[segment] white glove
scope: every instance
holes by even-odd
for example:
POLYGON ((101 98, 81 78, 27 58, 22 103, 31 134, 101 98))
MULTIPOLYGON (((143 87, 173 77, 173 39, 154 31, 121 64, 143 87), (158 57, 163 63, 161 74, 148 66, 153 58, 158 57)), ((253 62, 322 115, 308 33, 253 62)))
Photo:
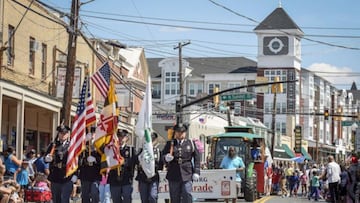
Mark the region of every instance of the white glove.
POLYGON ((73 175, 71 179, 72 182, 75 183, 76 183, 76 182, 78 178, 76 175, 73 175))
POLYGON ((92 133, 90 133, 86 134, 85 142, 86 141, 92 140, 92 133))
POLYGON ((200 177, 199 174, 194 173, 192 177, 193 182, 194 181, 198 181, 200 177))
POLYGON ((52 162, 53 160, 53 159, 52 155, 49 154, 45 156, 45 162, 52 162))
POLYGON ((174 159, 174 155, 173 157, 172 155, 168 153, 167 155, 166 153, 165 160, 166 162, 170 162, 171 161, 174 159))
POLYGON ((93 156, 88 156, 87 159, 88 162, 91 163, 96 162, 96 158, 93 156))

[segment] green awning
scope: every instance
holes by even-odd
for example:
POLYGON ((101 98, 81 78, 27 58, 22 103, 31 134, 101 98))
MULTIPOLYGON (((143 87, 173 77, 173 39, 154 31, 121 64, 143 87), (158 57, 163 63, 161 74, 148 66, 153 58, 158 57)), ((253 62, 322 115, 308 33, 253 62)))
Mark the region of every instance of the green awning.
POLYGON ((289 160, 293 157, 291 157, 287 154, 283 148, 275 148, 274 151, 274 159, 284 160, 288 160, 289 158, 289 160))
POLYGON ((313 159, 311 157, 305 149, 304 147, 301 147, 301 154, 306 158, 304 159, 311 160, 313 159))
POLYGON ((295 155, 292 150, 291 150, 287 144, 282 144, 282 147, 285 151, 290 157, 291 158, 295 157, 295 155))

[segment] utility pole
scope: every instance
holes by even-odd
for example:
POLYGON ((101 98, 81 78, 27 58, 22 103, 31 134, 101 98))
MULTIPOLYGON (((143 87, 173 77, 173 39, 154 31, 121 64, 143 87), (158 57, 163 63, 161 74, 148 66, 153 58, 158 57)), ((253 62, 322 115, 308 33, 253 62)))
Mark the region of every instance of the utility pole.
MULTIPOLYGON (((277 95, 278 91, 280 93, 282 92, 282 88, 281 84, 273 84, 271 88, 271 90, 273 94, 273 99, 272 114, 271 131, 272 129, 271 146, 271 156, 274 157, 275 137, 276 135, 275 129, 275 127, 276 121, 275 123, 276 117, 276 107, 277 95)), ((275 82, 279 82, 279 78, 277 75, 274 80, 275 82)))
POLYGON ((177 122, 177 124, 182 123, 183 121, 183 109, 182 107, 185 102, 184 101, 184 96, 183 77, 182 58, 182 47, 187 45, 190 44, 190 40, 189 42, 183 43, 179 42, 177 47, 174 47, 174 49, 178 49, 179 51, 179 80, 180 96, 179 101, 176 101, 177 122))
POLYGON ((68 43, 67 66, 67 70, 66 72, 65 83, 63 101, 63 106, 61 112, 61 120, 65 125, 69 125, 70 123, 70 115, 72 99, 74 76, 76 61, 76 54, 77 38, 78 24, 78 20, 80 4, 79 0, 72 0, 71 12, 70 19, 70 24, 68 28, 69 38, 68 43))

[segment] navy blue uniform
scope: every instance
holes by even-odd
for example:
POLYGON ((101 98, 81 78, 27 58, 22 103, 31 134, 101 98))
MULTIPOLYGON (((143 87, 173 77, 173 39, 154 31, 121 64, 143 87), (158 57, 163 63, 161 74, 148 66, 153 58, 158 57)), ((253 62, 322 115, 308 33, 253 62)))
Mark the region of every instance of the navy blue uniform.
POLYGON ((82 203, 97 203, 100 201, 99 194, 99 184, 101 180, 102 176, 100 174, 100 164, 101 158, 100 154, 95 151, 95 149, 92 149, 91 154, 95 159, 97 161, 89 163, 87 159, 89 155, 89 148, 87 147, 85 151, 82 154, 79 163, 79 178, 81 181, 81 191, 82 203))
POLYGON ((49 170, 50 168, 50 173, 48 177, 49 181, 51 181, 51 187, 53 203, 69 203, 71 194, 73 188, 73 184, 71 180, 71 176, 66 178, 66 165, 68 154, 68 150, 70 142, 68 140, 61 142, 57 140, 49 145, 47 152, 48 155, 52 148, 55 147, 54 155, 52 156, 53 160, 50 163, 49 170))
POLYGON ((192 189, 192 178, 194 173, 200 175, 200 155, 197 149, 195 144, 190 139, 185 139, 180 143, 174 139, 174 140, 167 142, 164 148, 163 153, 165 155, 170 153, 170 149, 173 142, 173 155, 174 159, 167 163, 167 173, 166 177, 169 182, 171 203, 185 203, 192 202, 192 197, 191 193, 192 189))
POLYGON ((114 203, 129 203, 133 200, 131 196, 133 191, 133 185, 132 187, 133 182, 134 172, 136 160, 135 151, 133 147, 127 146, 125 145, 120 148, 120 153, 123 158, 124 158, 124 162, 122 166, 119 168, 112 169, 109 173, 108 178, 108 182, 110 185, 110 190, 112 199, 114 203))
POLYGON ((136 159, 138 166, 137 165, 138 171, 137 175, 135 179, 139 182, 139 190, 142 203, 156 203, 158 199, 159 176, 158 170, 162 170, 163 166, 163 162, 161 158, 161 153, 159 149, 159 148, 154 146, 153 148, 155 164, 155 176, 148 178, 140 165, 138 159, 136 159))

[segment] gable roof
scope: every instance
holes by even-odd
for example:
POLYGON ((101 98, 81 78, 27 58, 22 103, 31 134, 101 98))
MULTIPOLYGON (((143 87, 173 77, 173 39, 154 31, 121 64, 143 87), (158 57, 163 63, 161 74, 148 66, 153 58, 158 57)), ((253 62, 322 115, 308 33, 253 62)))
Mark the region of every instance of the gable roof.
MULTIPOLYGON (((200 77, 204 74, 210 73, 256 73, 257 69, 257 62, 247 58, 243 57, 201 57, 197 58, 182 58, 188 62, 190 67, 193 68, 192 75, 200 77)), ((155 78, 157 77, 161 77, 161 69, 158 64, 165 58, 148 58, 147 60, 149 69, 151 76, 155 78)))
POLYGON ((301 31, 302 33, 302 31, 298 25, 293 21, 283 8, 279 7, 278 7, 259 24, 254 30, 269 30, 288 29, 297 29, 301 31))

